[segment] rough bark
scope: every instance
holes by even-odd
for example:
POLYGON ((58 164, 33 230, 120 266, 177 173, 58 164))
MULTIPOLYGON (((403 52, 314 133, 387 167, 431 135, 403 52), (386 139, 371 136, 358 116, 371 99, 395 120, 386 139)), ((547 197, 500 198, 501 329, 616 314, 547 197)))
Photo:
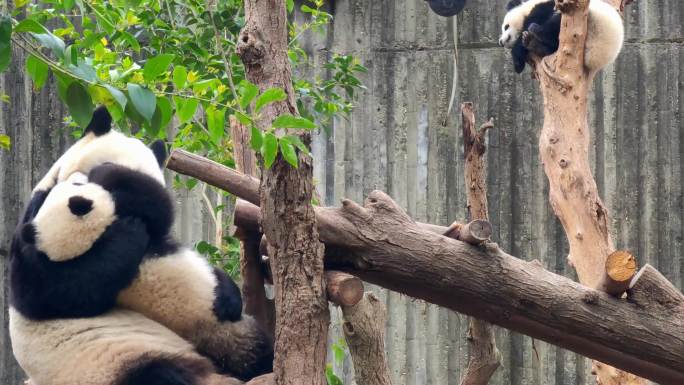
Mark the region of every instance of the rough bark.
MULTIPOLYGON (((312 157, 300 152, 298 156, 299 168, 293 168, 279 155, 271 167, 262 169, 260 192, 260 206, 263 217, 262 228, 267 237, 275 290, 276 316, 274 373, 278 385, 300 384, 323 385, 327 382, 324 375, 329 317, 324 281, 323 265, 324 247, 319 241, 314 211, 311 204, 313 188, 312 167, 312 157)), ((283 113, 297 114, 291 79, 291 71, 287 54, 287 18, 285 1, 280 0, 245 0, 245 25, 239 37, 237 51, 245 66, 246 77, 263 91, 275 87, 285 90, 288 97, 285 101, 272 103, 263 108, 257 123, 264 130, 269 128, 273 119, 283 113)), ((299 133, 300 139, 307 144, 311 143, 308 133, 299 133)))
POLYGON ((372 293, 367 292, 357 304, 350 306, 342 306, 344 322, 343 327, 346 342, 349 347, 354 366, 355 382, 361 385, 391 385, 391 380, 389 374, 389 369, 385 355, 384 342, 384 336, 386 317, 386 311, 381 301, 372 293))
POLYGON ((655 306, 659 308, 661 312, 679 312, 684 311, 684 294, 680 291, 659 272, 652 265, 646 264, 633 279, 628 290, 628 300, 640 307, 651 307, 655 306))
MULTIPOLYGON (((544 98, 544 122, 539 141, 541 158, 549 181, 550 202, 566 233, 570 248, 568 261, 575 269, 581 283, 590 287, 599 288, 607 281, 605 265, 606 259, 615 249, 610 234, 608 212, 598 194, 597 186, 591 171, 589 158, 590 134, 587 118, 587 97, 595 74, 587 71, 584 65, 584 50, 587 31, 588 0, 557 0, 556 4, 562 13, 562 23, 557 54, 541 59, 535 59, 535 70, 544 98)), ((596 374, 598 385, 641 385, 646 381, 598 363, 594 363, 592 372, 596 374)), ((621 6, 622 1, 610 0, 611 5, 621 6)))
MULTIPOLYGON (((262 235, 258 229, 247 230, 239 228, 236 234, 241 241, 240 260, 240 275, 242 283, 242 294, 245 313, 253 316, 265 331, 274 337, 275 322, 275 310, 273 301, 266 297, 264 282, 261 265, 261 256, 259 247, 262 235)), ((250 148, 250 135, 248 129, 232 115, 230 121, 231 134, 236 170, 250 176, 257 177, 257 166, 254 152, 250 148)))
MULTIPOLYGON (((491 120, 481 127, 479 131, 476 129, 473 103, 463 103, 461 107, 465 163, 465 180, 469 220, 489 220, 488 213, 486 181, 486 164, 483 156, 486 150, 485 139, 486 130, 493 126, 491 120)), ((501 355, 497 348, 492 324, 474 318, 470 318, 470 322, 468 339, 470 348, 469 359, 465 374, 461 381, 461 385, 484 385, 488 384, 492 376, 500 365, 501 355)), ((491 235, 491 225, 489 231, 491 235)))

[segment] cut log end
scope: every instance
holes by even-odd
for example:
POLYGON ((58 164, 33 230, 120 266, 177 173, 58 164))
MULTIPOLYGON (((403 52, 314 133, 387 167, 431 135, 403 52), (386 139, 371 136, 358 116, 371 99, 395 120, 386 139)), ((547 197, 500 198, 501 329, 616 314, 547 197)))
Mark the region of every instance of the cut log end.
POLYGON ((474 245, 478 245, 489 240, 492 234, 492 226, 487 220, 476 220, 464 225, 455 221, 442 235, 465 242, 474 245))
POLYGON ((339 306, 352 306, 357 304, 362 298, 364 293, 363 282, 358 278, 349 274, 337 271, 326 271, 326 288, 329 301, 339 306))
POLYGON ((616 296, 621 296, 629 287, 631 281, 637 271, 638 264, 636 259, 633 255, 626 251, 619 250, 612 253, 607 257, 605 264, 605 274, 600 288, 607 293, 616 296))
POLYGON ((628 298, 631 302, 645 308, 653 308, 654 311, 669 311, 677 309, 680 310, 684 309, 684 294, 679 290, 665 277, 650 264, 646 264, 634 277, 629 285, 628 298))

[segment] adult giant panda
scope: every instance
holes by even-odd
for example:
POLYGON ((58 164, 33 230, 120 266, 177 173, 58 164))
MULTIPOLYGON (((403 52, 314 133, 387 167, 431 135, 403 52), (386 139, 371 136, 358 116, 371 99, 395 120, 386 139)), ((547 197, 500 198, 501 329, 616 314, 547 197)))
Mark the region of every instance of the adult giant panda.
POLYGON ((160 167, 166 158, 163 146, 154 145, 150 150, 140 142, 111 130, 109 115, 100 108, 95 115, 83 138, 67 151, 36 188, 18 233, 21 247, 13 247, 14 261, 11 270, 11 295, 13 307, 23 316, 34 320, 70 317, 92 316, 117 305, 137 312, 163 325, 193 344, 200 353, 210 358, 221 371, 245 379, 271 370, 273 354, 271 342, 251 317, 242 315, 240 292, 234 282, 221 271, 213 268, 194 251, 178 246, 169 234, 173 218, 172 204, 163 184, 160 167), (58 282, 41 281, 34 272, 42 269, 53 275, 58 282), (88 228, 87 235, 74 241, 80 225, 88 228), (144 253, 123 253, 123 248, 138 249, 144 243, 144 253), (129 232, 118 232, 117 226, 126 228, 129 232), (130 243, 122 243, 120 239, 129 237, 130 243), (136 267, 132 278, 130 272, 130 266, 136 267), (97 218, 92 225, 88 218, 97 218))
MULTIPOLYGON (((507 12, 504 18, 499 44, 512 50, 513 61, 516 72, 522 72, 530 54, 542 57, 553 54, 558 49, 561 20, 561 13, 555 9, 555 0, 511 0, 507 6, 507 12)), ((592 74, 600 70, 615 60, 622 48, 624 37, 624 30, 622 17, 614 7, 601 0, 591 0, 589 4, 587 34, 585 46, 585 67, 592 74)))

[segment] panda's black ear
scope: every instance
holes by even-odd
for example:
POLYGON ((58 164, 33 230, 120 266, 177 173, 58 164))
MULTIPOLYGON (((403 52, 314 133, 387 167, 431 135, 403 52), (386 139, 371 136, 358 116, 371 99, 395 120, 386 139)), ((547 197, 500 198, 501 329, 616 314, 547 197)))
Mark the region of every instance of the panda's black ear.
POLYGON ((150 148, 154 154, 160 168, 164 168, 165 163, 168 155, 166 149, 165 143, 161 140, 157 140, 151 144, 150 148))
POLYGON ((522 0, 510 0, 507 5, 506 7, 507 11, 509 11, 514 8, 518 6, 522 3, 522 0))
POLYGON ((111 130, 111 126, 112 120, 111 116, 105 107, 101 106, 94 111, 93 116, 89 124, 86 128, 83 134, 84 136, 88 133, 91 132, 95 134, 95 136, 101 136, 107 133, 111 130))

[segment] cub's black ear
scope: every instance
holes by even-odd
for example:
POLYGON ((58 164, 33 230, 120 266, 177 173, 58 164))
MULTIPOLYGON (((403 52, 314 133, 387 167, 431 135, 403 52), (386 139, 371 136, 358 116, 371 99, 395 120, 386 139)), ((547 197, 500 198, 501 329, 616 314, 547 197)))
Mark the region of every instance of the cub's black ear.
POLYGON ((507 5, 506 7, 507 11, 509 11, 514 8, 522 4, 522 0, 510 0, 507 5))
POLYGON ((160 168, 164 168, 165 163, 168 155, 165 144, 162 140, 157 140, 151 144, 150 148, 154 154, 160 168))
POLYGON ((112 120, 111 116, 105 107, 101 106, 94 111, 93 116, 89 124, 86 128, 83 134, 84 136, 88 133, 91 132, 95 134, 95 136, 101 136, 107 133, 111 130, 111 126, 112 120))
POLYGON ((22 226, 21 231, 21 237, 24 242, 28 244, 35 244, 36 240, 36 230, 34 225, 30 223, 27 223, 22 226))

